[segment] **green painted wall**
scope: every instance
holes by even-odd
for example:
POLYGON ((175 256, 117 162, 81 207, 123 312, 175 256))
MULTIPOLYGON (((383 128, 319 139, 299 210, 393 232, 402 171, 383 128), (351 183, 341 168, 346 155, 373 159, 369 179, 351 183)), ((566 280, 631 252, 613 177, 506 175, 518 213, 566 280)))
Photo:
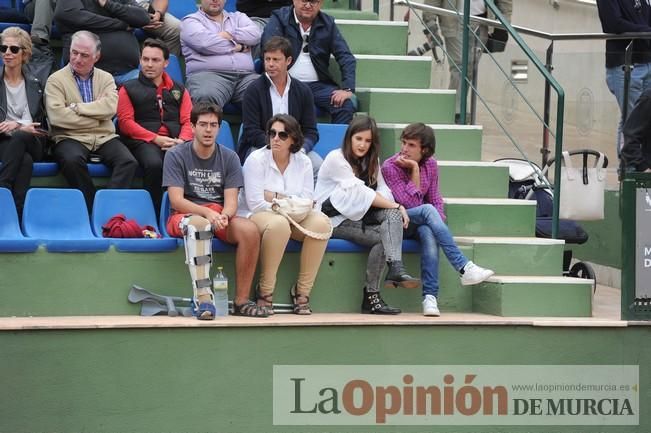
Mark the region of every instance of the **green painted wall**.
POLYGON ((575 257, 600 264, 621 269, 622 229, 621 220, 619 212, 619 191, 606 191, 605 196, 605 219, 600 221, 588 221, 580 222, 581 226, 589 233, 589 241, 582 245, 571 245, 575 257))
POLYGON ((71 330, 49 331, 0 331, 0 432, 5 433, 133 433, 324 433, 328 432, 365 433, 372 432, 397 433, 648 433, 651 429, 651 404, 651 345, 641 343, 651 338, 651 328, 549 328, 486 326, 334 326, 330 327, 262 327, 244 328, 71 330), (325 364, 514 365, 519 364, 548 365, 561 364, 640 365, 640 425, 623 427, 551 426, 426 426, 414 427, 392 426, 294 426, 272 426, 272 366, 285 364, 325 364))

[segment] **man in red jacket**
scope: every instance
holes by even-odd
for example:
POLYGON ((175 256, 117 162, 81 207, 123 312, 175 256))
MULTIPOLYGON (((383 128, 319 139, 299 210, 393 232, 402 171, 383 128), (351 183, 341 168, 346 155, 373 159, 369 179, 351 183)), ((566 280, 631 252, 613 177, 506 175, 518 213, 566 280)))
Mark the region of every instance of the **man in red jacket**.
POLYGON ((141 70, 139 77, 126 82, 119 91, 117 112, 119 133, 143 169, 144 173, 144 186, 151 195, 156 211, 160 211, 162 196, 162 168, 165 151, 175 145, 192 139, 192 131, 190 121, 190 115, 192 104, 189 94, 182 84, 173 81, 164 70, 169 60, 169 50, 163 42, 153 39, 147 39, 144 43, 140 60, 141 70))

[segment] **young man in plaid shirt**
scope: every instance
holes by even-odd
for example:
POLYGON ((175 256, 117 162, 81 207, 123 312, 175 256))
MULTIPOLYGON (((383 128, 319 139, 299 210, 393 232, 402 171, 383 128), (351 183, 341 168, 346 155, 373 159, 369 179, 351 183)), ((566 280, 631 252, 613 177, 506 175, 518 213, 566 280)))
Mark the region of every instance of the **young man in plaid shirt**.
POLYGON ((401 151, 386 160, 382 166, 382 174, 387 185, 392 191, 395 201, 406 208, 410 223, 404 237, 417 237, 421 243, 421 275, 423 291, 423 315, 428 316, 440 316, 437 299, 439 290, 438 273, 438 249, 440 245, 449 262, 459 272, 462 285, 471 285, 481 283, 494 274, 492 270, 485 269, 468 260, 457 246, 449 229, 445 223, 446 218, 443 208, 443 202, 438 185, 438 166, 434 157, 435 147, 435 137, 432 128, 422 123, 415 123, 407 126, 401 133, 401 151))

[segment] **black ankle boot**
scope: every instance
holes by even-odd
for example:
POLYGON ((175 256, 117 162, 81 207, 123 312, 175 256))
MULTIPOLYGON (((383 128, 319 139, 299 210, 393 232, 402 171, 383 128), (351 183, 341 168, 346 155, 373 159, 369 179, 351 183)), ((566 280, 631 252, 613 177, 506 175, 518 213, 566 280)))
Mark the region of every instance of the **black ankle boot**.
POLYGON ((390 262, 387 262, 389 269, 386 277, 384 286, 387 288, 390 287, 417 288, 421 285, 421 281, 407 274, 402 261, 394 261, 390 262))
POLYGON ((398 308, 389 306, 382 298, 379 291, 377 292, 370 292, 364 287, 364 295, 362 304, 361 309, 362 313, 369 314, 374 314, 393 315, 400 314, 401 310, 398 308))

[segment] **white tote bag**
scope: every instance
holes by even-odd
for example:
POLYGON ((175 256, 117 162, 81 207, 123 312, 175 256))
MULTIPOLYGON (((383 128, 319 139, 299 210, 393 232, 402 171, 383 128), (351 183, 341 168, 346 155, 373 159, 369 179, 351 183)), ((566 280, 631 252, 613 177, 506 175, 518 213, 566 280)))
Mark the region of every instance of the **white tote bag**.
POLYGON ((604 154, 600 152, 595 166, 590 168, 586 167, 573 168, 569 152, 563 151, 563 164, 561 171, 560 218, 576 220, 599 220, 604 219, 604 194, 606 178, 606 170, 604 166, 604 154))

